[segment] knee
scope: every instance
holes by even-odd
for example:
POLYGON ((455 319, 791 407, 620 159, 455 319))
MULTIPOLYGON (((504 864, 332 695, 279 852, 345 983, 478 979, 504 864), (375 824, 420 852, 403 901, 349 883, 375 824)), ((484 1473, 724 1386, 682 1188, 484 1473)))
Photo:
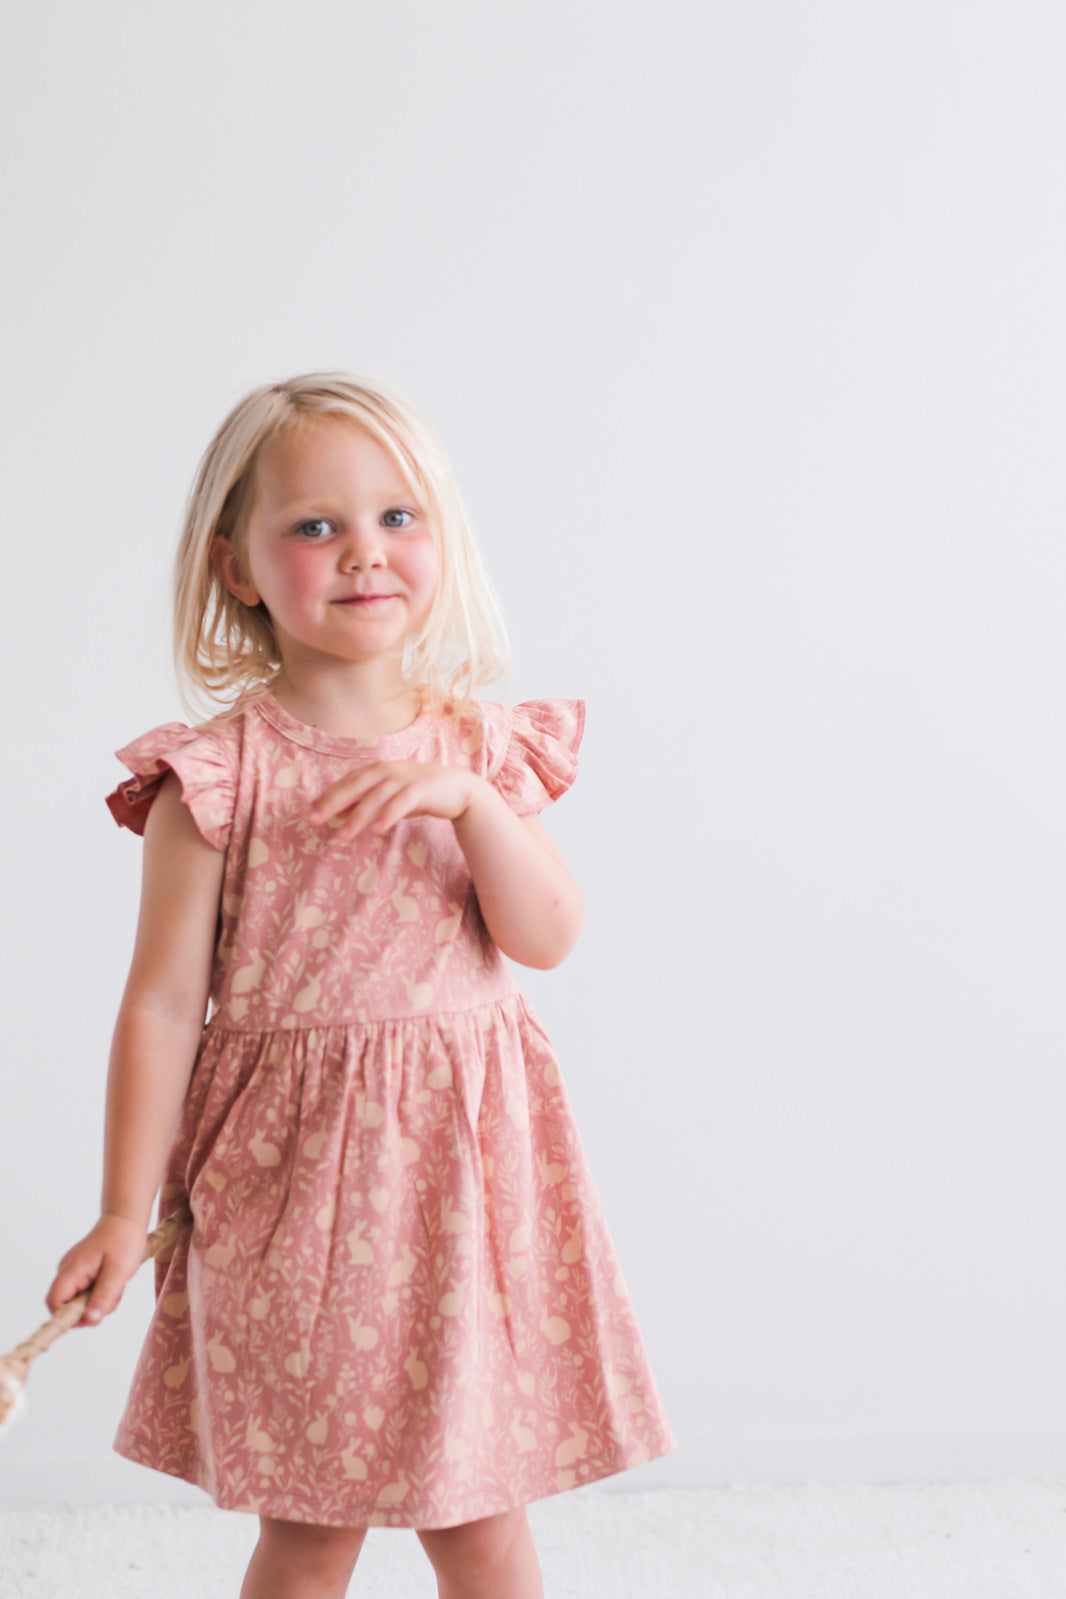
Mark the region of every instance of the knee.
POLYGON ((516 1543, 524 1534, 527 1522, 525 1506, 515 1510, 448 1528, 417 1532, 436 1573, 445 1576, 460 1571, 469 1578, 491 1575, 494 1570, 508 1562, 516 1543))
POLYGON ((332 1527, 283 1521, 260 1517, 260 1543, 266 1555, 281 1562, 288 1571, 298 1571, 306 1580, 322 1582, 348 1582, 366 1535, 366 1527, 332 1527))

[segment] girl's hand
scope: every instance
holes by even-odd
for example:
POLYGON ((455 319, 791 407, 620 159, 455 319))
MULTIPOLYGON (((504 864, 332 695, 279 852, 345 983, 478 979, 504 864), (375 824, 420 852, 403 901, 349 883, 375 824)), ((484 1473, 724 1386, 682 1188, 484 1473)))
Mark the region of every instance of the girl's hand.
POLYGON ((429 815, 455 821, 466 812, 482 779, 464 768, 414 761, 379 761, 368 765, 330 785, 313 803, 308 814, 313 822, 320 824, 336 817, 344 819, 334 836, 347 842, 367 827, 379 835, 407 816, 429 815))
POLYGON ((147 1230, 135 1221, 117 1214, 105 1213, 88 1234, 71 1248, 60 1261, 57 1274, 46 1296, 46 1305, 53 1314, 65 1303, 92 1285, 93 1291, 79 1326, 95 1325, 116 1308, 121 1298, 126 1284, 143 1262, 147 1236, 147 1230))
POLYGON ((332 784, 310 806, 309 817, 318 824, 337 817, 335 836, 347 841, 367 827, 380 835, 406 816, 427 815, 450 819, 466 860, 487 930, 503 954, 526 965, 547 968, 560 962, 575 942, 582 918, 581 896, 537 815, 516 816, 501 793, 490 782, 467 769, 414 761, 381 761, 366 766, 332 784))

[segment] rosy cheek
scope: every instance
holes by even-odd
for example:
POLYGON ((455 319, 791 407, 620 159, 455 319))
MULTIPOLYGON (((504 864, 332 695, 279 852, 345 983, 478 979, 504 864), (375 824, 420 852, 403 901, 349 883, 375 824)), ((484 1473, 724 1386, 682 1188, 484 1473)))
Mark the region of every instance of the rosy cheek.
POLYGON ((417 578, 420 587, 432 594, 435 593, 439 577, 439 562, 436 550, 431 542, 427 542, 427 546, 417 552, 417 578))
POLYGON ((311 596, 320 589, 322 582, 322 565, 321 552, 310 545, 285 544, 276 551, 273 564, 276 581, 280 583, 288 597, 297 601, 311 596))

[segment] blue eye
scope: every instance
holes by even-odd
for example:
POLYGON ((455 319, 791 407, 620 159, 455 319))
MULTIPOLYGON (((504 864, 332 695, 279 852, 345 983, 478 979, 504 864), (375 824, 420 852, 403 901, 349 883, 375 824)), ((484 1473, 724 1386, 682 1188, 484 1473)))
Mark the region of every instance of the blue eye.
POLYGON ((323 538, 307 530, 320 529, 325 530, 325 535, 332 531, 332 525, 324 518, 313 518, 299 524, 296 531, 311 542, 321 542, 323 538))
POLYGON ((407 510, 392 508, 383 513, 382 520, 385 526, 392 528, 399 528, 408 526, 413 519, 413 513, 407 510), (405 521, 389 520, 394 518, 405 518, 405 521))

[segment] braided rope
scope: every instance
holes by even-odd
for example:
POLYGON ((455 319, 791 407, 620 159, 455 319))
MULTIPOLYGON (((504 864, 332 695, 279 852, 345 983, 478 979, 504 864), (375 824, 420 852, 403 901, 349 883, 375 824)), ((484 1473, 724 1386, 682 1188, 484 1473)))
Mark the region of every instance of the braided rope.
MULTIPOLYGON (((9 1419, 18 1401, 32 1362, 49 1348, 63 1334, 79 1323, 91 1295, 91 1287, 64 1304, 28 1338, 0 1358, 0 1428, 9 1419)), ((191 1223, 191 1213, 185 1208, 171 1213, 147 1238, 142 1263, 151 1258, 165 1259, 191 1223)))

